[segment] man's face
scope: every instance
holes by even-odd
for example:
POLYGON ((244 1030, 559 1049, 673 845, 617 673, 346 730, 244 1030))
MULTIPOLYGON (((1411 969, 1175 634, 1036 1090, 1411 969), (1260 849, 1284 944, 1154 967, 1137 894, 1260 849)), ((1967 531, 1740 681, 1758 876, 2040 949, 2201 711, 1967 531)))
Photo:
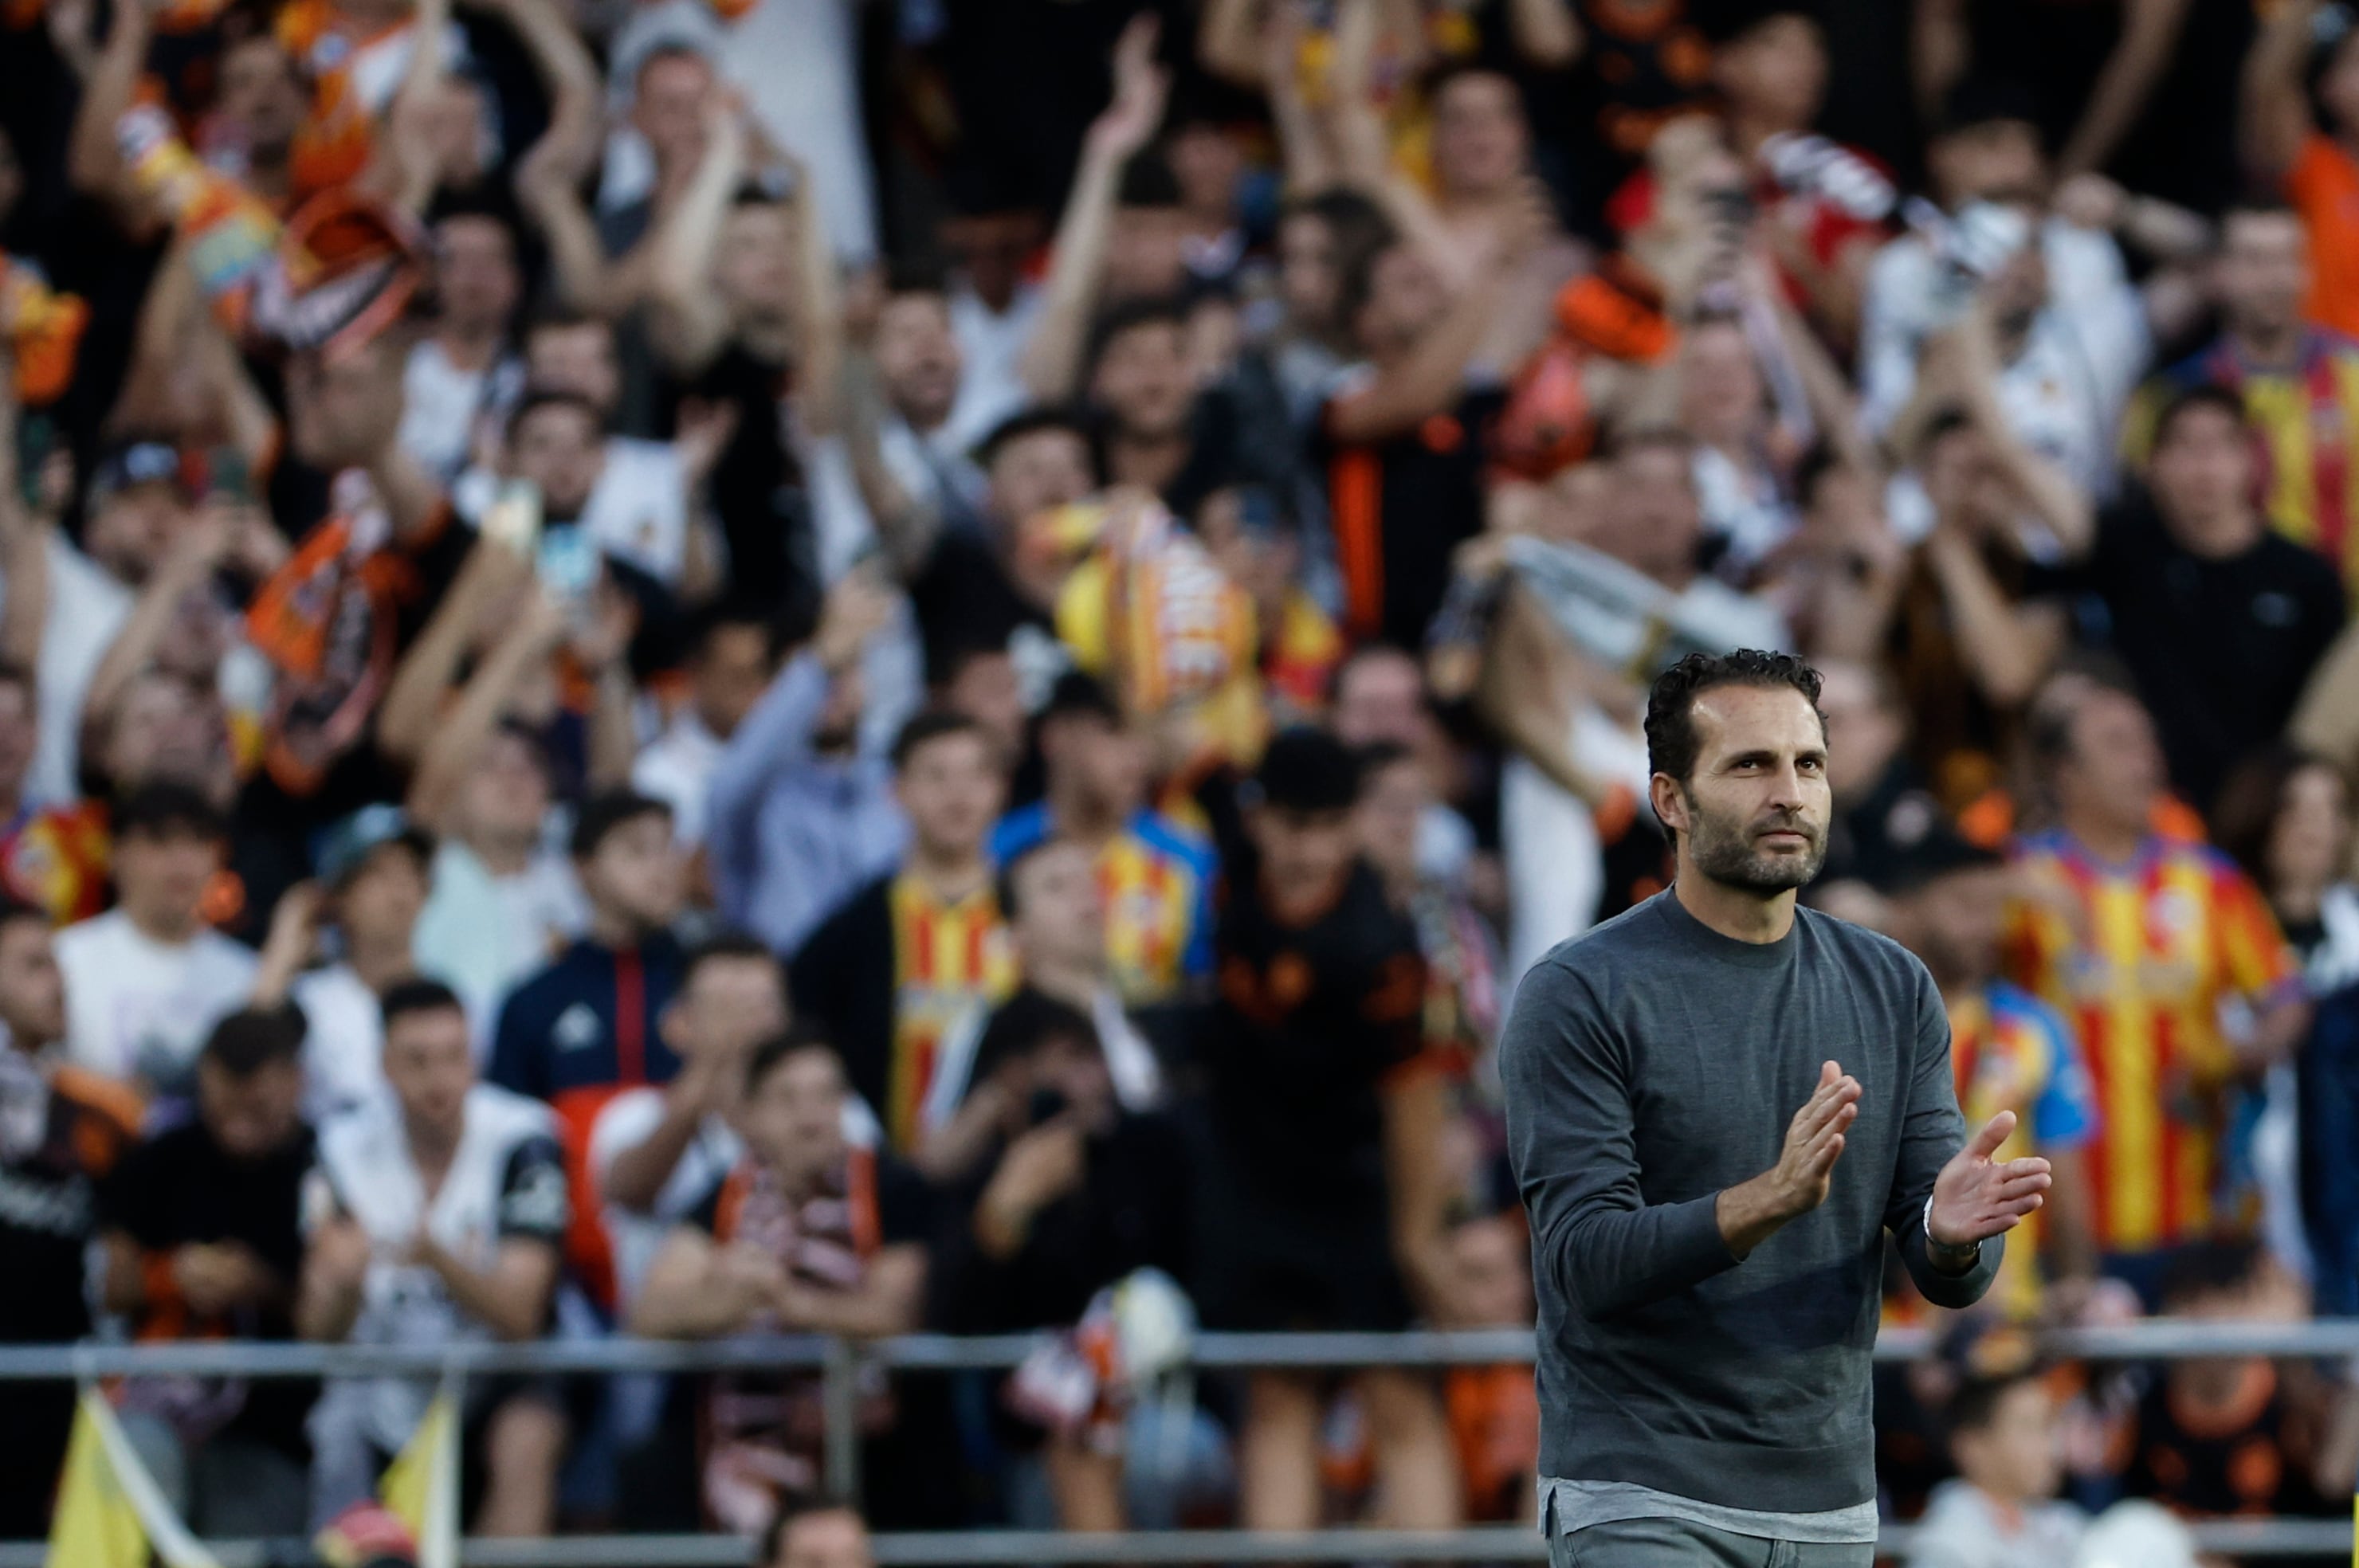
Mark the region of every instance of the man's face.
POLYGON ((1952 210, 1967 201, 2040 187, 2045 183, 2045 162, 2037 128, 2026 121, 1996 120, 1965 127, 1936 138, 1928 150, 1929 166, 1943 205, 1952 210))
POLYGON ((463 785, 463 809, 460 815, 465 832, 498 842, 528 842, 538 838, 549 805, 549 777, 529 745, 519 736, 502 731, 487 743, 463 785))
POLYGON ((1995 974, 2011 883, 2006 867, 1994 865, 1954 871, 1936 878, 1908 895, 1902 903, 1899 921, 1911 946, 1944 985, 1974 984, 1995 974))
POLYGON ((996 754, 1011 768, 1025 752, 1027 719, 1021 680, 1013 655, 997 650, 970 654, 962 659, 940 693, 942 705, 981 725, 996 754))
POLYGON ((1049 965, 1092 973, 1103 967, 1105 954, 1103 898, 1093 857, 1078 844, 1057 841, 1025 856, 1013 873, 1018 913, 1014 921, 1014 938, 1026 966, 1049 965))
POLYGON ((764 957, 732 956, 710 957, 697 966, 678 1003, 679 1037, 674 1047, 684 1056, 740 1056, 785 1030, 790 1018, 779 965, 764 957))
POLYGON ((526 351, 527 382, 533 390, 561 393, 582 398, 610 416, 620 401, 621 380, 612 328, 601 321, 581 321, 536 328, 529 335, 526 351))
POLYGON ((1299 537, 1277 527, 1250 525, 1240 491, 1223 489, 1205 498, 1194 519, 1197 534, 1223 575, 1254 600, 1265 628, 1276 627, 1292 591, 1302 562, 1299 537))
POLYGON ((2226 218, 2213 281, 2231 327, 2257 334, 2279 334, 2299 327, 2310 277, 2308 241, 2302 223, 2295 213, 2276 211, 2237 211, 2226 218))
POLYGON ((1857 665, 1832 661, 1821 669, 1821 709, 1824 721, 1829 759, 1828 776, 1835 803, 1847 806, 1870 790, 1880 779, 1906 737, 1900 717, 1879 701, 1875 678, 1857 665))
POLYGON ((798 1051, 770 1067, 759 1082, 750 1085, 739 1116, 739 1130, 758 1161, 782 1173, 799 1176, 831 1169, 844 1154, 842 1117, 848 1093, 841 1066, 830 1053, 815 1049, 798 1051))
POLYGON ((1445 194, 1457 197, 1479 197, 1500 193, 1524 174, 1527 164, 1528 135, 1516 89, 1506 77, 1485 70, 1462 73, 1447 82, 1435 104, 1431 137, 1432 159, 1437 180, 1445 194))
POLYGON ((1390 881, 1404 883, 1417 881, 1419 832, 1424 812, 1432 803, 1432 792, 1424 769, 1415 760, 1405 758, 1376 771, 1365 783, 1356 811, 1360 853, 1390 881))
POLYGON ((102 761, 110 781, 119 791, 157 781, 171 781, 208 789, 222 780, 231 762, 226 720, 217 696, 199 692, 182 679, 152 672, 139 677, 118 701, 105 734, 102 761))
POLYGON ((2316 763, 2298 768, 2285 783, 2266 852, 2270 881, 2299 886, 2314 886, 2339 880, 2350 852, 2353 826, 2349 789, 2340 771, 2331 764, 2316 763))
POLYGON ((267 1062, 242 1078, 234 1076, 210 1058, 201 1058, 197 1072, 198 1108, 201 1121, 224 1153, 236 1162, 256 1161, 286 1144, 299 1128, 303 1076, 299 1062, 290 1059, 267 1062))
POLYGON ((293 59, 274 38, 257 37, 245 39, 224 51, 221 62, 217 110, 227 122, 238 126, 249 151, 273 160, 284 156, 292 144, 310 107, 293 59))
POLYGON ((766 689, 775 673, 767 631, 759 625, 725 623, 716 627, 705 640, 691 676, 693 702, 699 718, 717 737, 731 737, 766 689))
POLYGON ((1299 328, 1321 333, 1332 326, 1337 306, 1340 279, 1333 232, 1325 220, 1311 212, 1295 212, 1282 221, 1277 238, 1280 294, 1292 322, 1299 328))
POLYGON ((1653 788, 1658 814, 1679 833, 1680 856, 1708 880, 1764 896, 1800 887, 1816 876, 1824 860, 1832 795, 1826 778, 1826 742, 1816 710, 1807 697, 1792 688, 1731 685, 1707 688, 1693 698, 1692 716, 1700 745, 1693 774, 1684 784, 1656 774, 1653 788))
POLYGON ((464 1100, 475 1076, 466 1017, 456 1009, 436 1008, 401 1013, 386 1026, 383 1053, 384 1074, 408 1123, 454 1139, 463 1124, 464 1100))
POLYGON ((1823 39, 1816 23, 1799 13, 1777 14, 1745 32, 1733 48, 1723 49, 1715 61, 1715 74, 1734 108, 1775 126, 1800 130, 1815 122, 1824 94, 1828 66, 1823 39))
POLYGON ((631 112, 632 124, 648 140, 659 168, 669 170, 694 167, 701 158, 704 137, 703 109, 713 84, 712 70, 701 59, 689 53, 666 53, 647 61, 640 72, 637 94, 631 112))
POLYGON ((0 680, 0 794, 12 795, 20 790, 38 744, 38 717, 33 692, 27 685, 15 680, 0 680))
POLYGON ((1103 292, 1109 301, 1166 297, 1180 292, 1186 281, 1186 242, 1190 233, 1186 210, 1179 206, 1122 206, 1114 213, 1107 243, 1103 292))
POLYGON ((1613 552, 1636 569, 1667 583, 1682 583, 1693 571, 1701 532, 1701 517, 1689 459, 1683 450, 1669 445, 1650 444, 1633 447, 1612 463, 1610 512, 1614 519, 1613 552))
POLYGON ((2125 693, 2101 688, 2085 695, 2071 719, 2070 751, 2057 774, 2060 791, 2068 805, 2131 831, 2142 831, 2168 774, 2150 717, 2136 698, 2125 693))
POLYGON ((532 409, 518 422, 511 437, 509 465, 516 476, 530 481, 540 490, 545 514, 554 521, 576 520, 587 505, 603 468, 603 434, 583 406, 569 404, 546 404, 532 409))
POLYGON ((1374 355, 1392 357, 1404 352, 1423 338, 1448 308, 1449 300, 1439 276, 1413 245, 1395 243, 1373 259, 1367 297, 1353 325, 1364 351, 1374 355))
POLYGON ((436 227, 434 238, 435 283, 442 319, 453 328, 476 335, 500 330, 517 303, 521 286, 512 238, 504 224, 487 218, 465 215, 446 218, 436 227))
POLYGON ((583 891, 596 907, 614 914, 642 934, 662 929, 679 915, 683 898, 684 869, 669 812, 650 811, 626 820, 606 832, 591 855, 578 863, 583 891))
POLYGON ((2149 465, 2149 485, 2164 526, 2180 544, 2201 555, 2234 553, 2257 540, 2263 524, 2253 500, 2256 466, 2252 438, 2246 427, 2222 408, 2198 406, 2181 410, 2160 432, 2149 465))
POLYGON ((1397 650, 1378 650, 1361 654, 1346 666, 1339 678, 1330 725, 1338 740, 1353 748, 1387 742, 1415 749, 1428 741, 1430 722, 1423 676, 1414 659, 1397 650))
POLYGON ((1924 490, 1940 517, 1978 540, 2011 528, 2021 507, 2014 486, 1987 438, 1972 426, 1961 425, 1941 433, 1925 451, 1921 467, 1924 490))
POLYGON ((1043 730, 1042 746, 1053 794, 1071 792, 1113 817, 1126 817, 1144 802, 1150 762, 1145 740, 1129 728, 1091 712, 1062 715, 1043 730))
POLYGON ((381 448, 402 419, 404 354, 395 336, 388 334, 332 356, 317 351, 293 355, 288 363, 289 439, 295 452, 307 463, 330 469, 363 463, 381 448))
POLYGON ((186 520, 187 513, 176 488, 170 482, 156 481, 127 486, 106 497, 85 524, 84 545, 92 557, 121 581, 136 587, 145 584, 186 520))
POLYGON ((205 893, 223 861, 222 843, 188 827, 171 827, 161 831, 143 830, 123 835, 116 843, 114 871, 123 904, 147 924, 168 927, 192 925, 198 922, 205 893))
POLYGON ((799 1518, 783 1534, 776 1560, 765 1568, 875 1568, 867 1530, 858 1517, 849 1509, 831 1509, 799 1518))
POLYGON ((1763 390, 1756 360, 1743 328, 1733 322, 1716 321, 1692 329, 1684 338, 1680 363, 1681 421, 1688 433, 1699 440, 1719 445, 1741 442, 1750 434, 1763 408, 1763 390))
POLYGON ((56 960, 51 932, 45 921, 28 916, 10 919, 0 925, 0 1025, 5 1025, 16 1044, 28 1047, 47 1044, 63 1038, 66 1031, 65 993, 62 973, 56 960))
POLYGON ((1247 816, 1247 829, 1262 859, 1262 881, 1266 888, 1303 892, 1332 888, 1347 874, 1359 849, 1355 816, 1351 810, 1309 813, 1266 806, 1254 809, 1247 816))
POLYGON ((1189 211, 1210 214, 1225 212, 1233 200, 1245 167, 1243 153, 1235 139, 1215 125, 1197 120, 1182 126, 1170 136, 1166 150, 1167 160, 1189 211))
POLYGON ((397 840, 374 849, 344 885, 338 897, 338 920, 353 945, 375 947, 407 946, 431 889, 427 868, 412 846, 397 840))
POLYGON ((985 740, 980 733, 959 731, 941 736, 918 748, 908 758, 897 782, 897 793, 919 841, 944 859, 961 859, 977 854, 1004 801, 1004 782, 985 740))
POLYGON ((1960 1434, 1953 1444, 1955 1457, 1968 1481, 2007 1504, 2024 1504, 2052 1498, 2062 1478, 2055 1399, 2042 1380, 2031 1377, 2011 1386, 2000 1396, 1988 1427, 1960 1434))
POLYGON ((1118 332, 1104 347, 1093 379, 1093 396, 1113 416, 1122 434, 1137 439, 1165 439, 1184 433, 1196 394, 1189 369, 1185 330, 1177 322, 1155 320, 1118 332))
POLYGON ((757 201, 734 204, 724 219, 713 263, 715 289, 732 310, 741 317, 769 320, 783 319, 791 309, 794 283, 795 225, 789 209, 781 203, 757 201))
POLYGON ((1016 525, 1040 513, 1083 499, 1094 489, 1089 447, 1078 431, 1045 427, 1006 441, 995 452, 988 470, 990 512, 1003 524, 1016 525))
POLYGON ((938 293, 912 291, 895 295, 885 303, 877 320, 874 351, 886 390, 895 407, 916 430, 929 431, 947 419, 958 395, 962 370, 962 355, 952 329, 946 297, 938 293))

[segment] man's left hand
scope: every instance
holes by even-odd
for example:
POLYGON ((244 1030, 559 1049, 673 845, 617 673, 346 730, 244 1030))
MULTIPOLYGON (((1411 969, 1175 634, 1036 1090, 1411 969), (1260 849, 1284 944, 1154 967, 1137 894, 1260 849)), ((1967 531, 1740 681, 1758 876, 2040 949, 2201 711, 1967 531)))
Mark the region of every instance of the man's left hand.
POLYGON ((2013 1111, 2003 1111, 1993 1118, 1938 1174, 1927 1218, 1928 1241, 1936 1249, 1958 1253, 2012 1228, 2040 1206, 2051 1181, 2049 1162, 2037 1156, 1996 1163, 1992 1156, 2012 1133, 2017 1119, 2013 1111))

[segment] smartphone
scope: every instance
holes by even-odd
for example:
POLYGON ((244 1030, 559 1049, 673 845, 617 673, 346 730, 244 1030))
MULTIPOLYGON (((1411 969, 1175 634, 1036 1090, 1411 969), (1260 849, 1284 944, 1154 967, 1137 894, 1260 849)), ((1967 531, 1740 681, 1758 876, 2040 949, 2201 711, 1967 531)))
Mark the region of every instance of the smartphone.
POLYGON ((560 524, 541 530, 537 555, 537 575, 545 591, 560 603, 576 611, 586 604, 598 580, 601 556, 596 546, 584 530, 576 524, 560 524))
POLYGON ((481 536, 512 549, 521 560, 535 560, 541 540, 543 511, 541 495, 537 484, 528 480, 513 479, 502 482, 491 504, 485 510, 480 526, 481 536))
POLYGON ((244 452, 234 447, 215 448, 209 456, 208 489, 210 493, 241 505, 253 501, 250 469, 244 452))

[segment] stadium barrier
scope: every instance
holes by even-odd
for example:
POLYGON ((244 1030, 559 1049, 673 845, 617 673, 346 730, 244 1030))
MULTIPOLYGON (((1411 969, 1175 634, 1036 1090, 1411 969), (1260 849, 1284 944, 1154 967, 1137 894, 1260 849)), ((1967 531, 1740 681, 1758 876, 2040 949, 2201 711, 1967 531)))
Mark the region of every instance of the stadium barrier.
MULTIPOLYGON (((855 1396, 864 1366, 935 1372, 1013 1368, 1041 1343, 1040 1336, 915 1336, 864 1344, 810 1336, 750 1336, 695 1343, 615 1338, 403 1346, 232 1342, 0 1346, 0 1383, 163 1375, 271 1379, 379 1376, 665 1373, 808 1369, 821 1376, 828 1430, 826 1469, 831 1488, 851 1496, 859 1487, 855 1396)), ((884 1568, 945 1568, 949 1565, 1430 1562, 1508 1563, 1545 1559, 1545 1544, 1526 1526, 1485 1526, 1433 1533, 1346 1528, 1303 1532, 1187 1530, 1091 1534, 1003 1530, 880 1534, 875 1553, 884 1568)), ((1198 1334, 1190 1349, 1196 1370, 1490 1365, 1532 1361, 1535 1336, 1525 1329, 1394 1333, 1198 1334)), ((2244 1324, 2149 1321, 2107 1328, 2049 1331, 2040 1341, 2051 1355, 2081 1360, 2126 1361, 2233 1356, 2314 1358, 2359 1357, 2359 1317, 2301 1323, 2244 1324)), ((538 1541, 468 1540, 462 1552, 468 1568, 739 1568, 748 1561, 745 1542, 723 1535, 560 1537, 538 1541)), ((2242 1519, 2201 1523, 2195 1531, 2205 1550, 2257 1559, 2349 1553, 2354 1527, 2348 1519, 2242 1519)), ((223 1568, 267 1568, 288 1561, 287 1543, 214 1542, 223 1568)), ((1933 1338, 1923 1329, 1889 1329, 1876 1341, 1877 1361, 1906 1362, 1931 1353, 1933 1338)), ((41 1568, 42 1542, 0 1542, 0 1568, 41 1568)), ((1908 1530, 1886 1530, 1885 1550, 1906 1552, 1908 1530)))

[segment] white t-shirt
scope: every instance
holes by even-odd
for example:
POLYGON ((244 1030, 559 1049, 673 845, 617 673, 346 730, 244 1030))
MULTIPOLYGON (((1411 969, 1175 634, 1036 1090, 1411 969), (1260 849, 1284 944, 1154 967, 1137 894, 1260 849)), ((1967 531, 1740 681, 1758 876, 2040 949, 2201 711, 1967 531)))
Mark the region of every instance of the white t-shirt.
MULTIPOLYGON (((677 586, 684 569, 690 524, 685 470, 672 443, 612 436, 604 442, 601 474, 578 520, 603 551, 641 569, 668 586, 677 586)), ((497 495, 500 481, 494 471, 479 466, 467 468, 451 486, 451 504, 460 516, 477 525, 497 495)))
POLYGON ((57 935, 56 951, 66 986, 68 1058, 87 1069, 122 1079, 138 1076, 168 1094, 184 1088, 214 1023, 250 1000, 258 960, 249 948, 209 928, 179 946, 158 942, 139 932, 124 911, 117 909, 70 926, 57 935))
MULTIPOLYGON (((627 1311, 669 1228, 686 1216, 735 1165, 744 1153, 743 1141, 717 1116, 705 1117, 646 1215, 611 1202, 604 1205, 603 1215, 613 1250, 618 1310, 627 1311)), ((589 1142, 589 1164, 601 1192, 617 1159, 652 1135, 663 1119, 665 1090, 642 1085, 615 1096, 594 1118, 589 1142)))
MULTIPOLYGON (((2114 438, 2124 406, 2153 353, 2142 296, 2130 282, 2118 247, 2110 235, 2049 219, 2039 232, 2049 277, 2049 301, 2034 324, 2025 352, 2001 373, 1999 395, 2011 430, 2027 444, 2057 463, 2082 487, 2100 498, 2110 493, 2116 477, 2114 438)), ((1947 266, 1920 235, 1909 234, 1887 243, 1872 263, 1864 302, 1861 367, 1862 413, 1872 431, 1888 431, 1913 395, 1922 344, 1955 317, 1954 292, 1947 281, 1947 266)))
POLYGON ((37 745, 25 786, 27 804, 36 806, 61 805, 80 797, 76 782, 82 709, 92 676, 129 615, 136 595, 54 531, 49 540, 49 603, 36 675, 39 709, 37 745))
POLYGON ((671 806, 676 838, 684 849, 692 849, 703 843, 711 778, 726 745, 705 726, 692 709, 685 709, 636 758, 631 779, 636 790, 671 806))
POLYGON ((1005 313, 994 313, 963 281, 953 287, 949 298, 951 323, 962 354, 962 371, 959 394, 944 430, 962 449, 971 449, 1002 422, 1027 406, 1032 400, 1018 373, 1022 354, 1037 326, 1044 304, 1038 286, 1019 283, 1005 313))
POLYGON ((523 872, 495 878, 473 851, 453 838, 439 846, 431 871, 431 891, 415 930, 414 951, 421 971, 443 978, 466 1003, 479 1059, 487 1053, 500 1007, 514 986, 546 964, 562 946, 587 927, 588 909, 566 857, 548 849, 538 852, 523 872))
MULTIPOLYGON (((985 488, 983 475, 967 458, 965 445, 950 438, 948 425, 921 437, 897 416, 888 416, 879 432, 879 449, 890 475, 912 498, 940 512, 978 512, 985 488)), ((810 481, 821 573, 826 581, 834 582, 876 538, 874 520, 859 491, 843 438, 832 436, 805 443, 804 460, 810 481)))
POLYGON ((389 1095, 382 1071, 383 1032, 380 999, 347 963, 339 963, 299 975, 290 989, 290 998, 304 1016, 305 1117, 318 1127, 338 1114, 381 1102, 389 1095))
POLYGON ((479 419, 500 416, 522 394, 523 364, 512 356, 502 356, 486 371, 462 371, 452 364, 436 341, 429 337, 414 345, 404 370, 404 412, 397 438, 401 448, 435 476, 449 481, 468 467, 479 419))

